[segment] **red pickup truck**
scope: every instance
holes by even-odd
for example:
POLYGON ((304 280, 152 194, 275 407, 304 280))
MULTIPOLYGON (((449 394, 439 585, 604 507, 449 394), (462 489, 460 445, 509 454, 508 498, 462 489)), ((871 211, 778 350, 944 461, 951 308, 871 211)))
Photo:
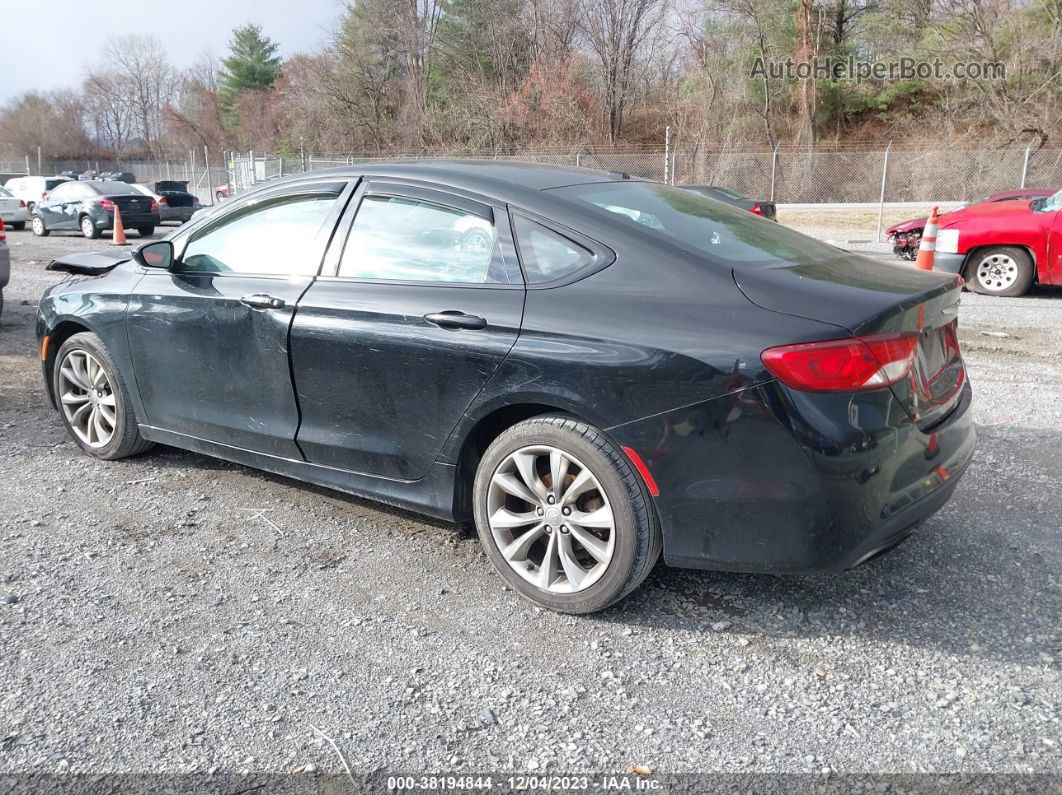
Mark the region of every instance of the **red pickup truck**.
POLYGON ((1062 189, 1050 197, 972 205, 941 217, 936 246, 935 269, 962 274, 971 290, 982 294, 1016 296, 1025 293, 1033 283, 1062 286, 1062 189))

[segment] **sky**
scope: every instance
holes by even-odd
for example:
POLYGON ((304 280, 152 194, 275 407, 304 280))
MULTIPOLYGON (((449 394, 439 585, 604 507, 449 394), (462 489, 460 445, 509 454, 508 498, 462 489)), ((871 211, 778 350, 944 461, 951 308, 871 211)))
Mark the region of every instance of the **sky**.
POLYGON ((163 42, 171 62, 179 69, 193 64, 207 49, 219 58, 227 53, 232 28, 252 21, 262 26, 264 33, 279 43, 282 56, 315 49, 326 42, 342 10, 341 0, 142 0, 138 2, 36 3, 23 0, 0 0, 0 105, 25 91, 76 87, 80 84, 87 67, 96 61, 108 36, 135 33, 151 33, 163 42), (49 9, 44 22, 41 10, 49 9))

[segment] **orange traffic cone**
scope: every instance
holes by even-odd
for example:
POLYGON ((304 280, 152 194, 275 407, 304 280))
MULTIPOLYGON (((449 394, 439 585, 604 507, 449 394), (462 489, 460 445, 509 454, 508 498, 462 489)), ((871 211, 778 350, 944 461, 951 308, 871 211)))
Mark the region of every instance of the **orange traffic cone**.
POLYGON ((121 217, 120 209, 116 203, 114 210, 114 219, 112 245, 127 245, 127 242, 124 228, 121 217))
POLYGON ((916 268, 927 270, 933 270, 935 255, 938 221, 937 207, 933 207, 930 218, 928 219, 923 231, 917 256, 916 268))

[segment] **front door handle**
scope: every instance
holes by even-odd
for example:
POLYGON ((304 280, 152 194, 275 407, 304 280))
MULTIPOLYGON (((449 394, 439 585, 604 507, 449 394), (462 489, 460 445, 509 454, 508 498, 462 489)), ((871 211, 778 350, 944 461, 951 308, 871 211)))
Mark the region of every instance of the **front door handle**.
POLYGON ((240 302, 249 307, 256 309, 280 309, 285 307, 285 301, 265 294, 254 294, 241 297, 240 302))
POLYGON ((483 317, 466 314, 462 312, 451 310, 448 310, 436 313, 430 313, 423 316, 426 321, 442 328, 478 330, 487 327, 487 322, 483 317))

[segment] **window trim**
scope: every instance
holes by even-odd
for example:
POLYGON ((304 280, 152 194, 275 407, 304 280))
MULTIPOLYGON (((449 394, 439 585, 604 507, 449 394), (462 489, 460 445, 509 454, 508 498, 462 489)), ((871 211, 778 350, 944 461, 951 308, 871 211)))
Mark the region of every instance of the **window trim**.
POLYGON ((363 177, 339 224, 317 280, 321 281, 403 286, 483 289, 525 289, 523 272, 519 265, 514 236, 510 227, 507 208, 489 201, 456 194, 443 189, 410 184, 393 178, 363 177), (383 279, 340 275, 339 270, 344 252, 363 200, 367 196, 382 196, 420 200, 446 208, 465 211, 490 221, 495 229, 509 283, 423 280, 383 279))
POLYGON ((174 264, 166 270, 141 268, 141 272, 188 277, 199 276, 218 278, 307 279, 313 279, 320 275, 324 261, 337 228, 337 224, 358 184, 357 177, 333 177, 302 181, 272 190, 255 191, 234 202, 218 214, 209 214, 199 223, 181 227, 172 239, 175 249, 174 264), (184 270, 180 268, 187 245, 194 239, 224 224, 229 217, 257 202, 268 202, 295 196, 333 193, 326 186, 345 183, 327 216, 323 219, 314 239, 314 244, 319 250, 317 270, 312 273, 302 274, 283 274, 260 272, 220 272, 184 270))
POLYGON ((527 289, 551 289, 568 285, 588 277, 613 264, 617 257, 615 252, 597 241, 557 223, 551 219, 515 206, 508 206, 514 246, 519 258, 520 266, 527 289), (546 282, 532 282, 528 277, 523 261, 519 240, 515 232, 515 221, 517 217, 538 225, 580 247, 590 252, 591 258, 589 263, 569 273, 546 282))

